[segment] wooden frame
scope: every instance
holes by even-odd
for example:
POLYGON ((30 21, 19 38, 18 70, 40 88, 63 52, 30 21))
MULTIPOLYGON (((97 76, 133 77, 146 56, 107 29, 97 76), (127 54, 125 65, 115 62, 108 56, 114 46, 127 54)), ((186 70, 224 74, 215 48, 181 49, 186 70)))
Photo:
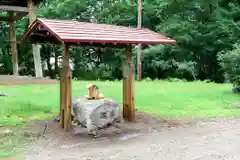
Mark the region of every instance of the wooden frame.
MULTIPOLYGON (((50 27, 52 23, 58 22, 56 23, 61 26, 66 26, 62 28, 66 29, 69 25, 64 24, 65 21, 46 19, 38 19, 33 22, 25 33, 21 38, 21 40, 26 40, 31 41, 37 43, 42 43, 47 42, 60 45, 64 43, 64 53, 63 64, 61 72, 60 85, 60 123, 62 128, 66 131, 70 131, 71 127, 71 121, 72 117, 71 113, 72 109, 72 94, 71 73, 69 65, 69 46, 90 46, 103 47, 110 46, 115 48, 119 47, 120 48, 125 47, 127 52, 126 57, 124 62, 123 89, 123 117, 129 121, 135 121, 135 110, 134 87, 134 70, 132 56, 132 45, 137 44, 175 44, 176 41, 155 32, 148 30, 139 30, 137 29, 130 32, 129 28, 125 27, 112 29, 105 33, 106 31, 100 34, 104 37, 96 38, 100 31, 96 31, 105 27, 101 26, 102 27, 96 26, 99 24, 92 24, 91 30, 96 34, 96 37, 91 35, 91 36, 84 38, 80 36, 73 37, 73 38, 68 35, 75 35, 75 32, 71 31, 69 33, 65 31, 59 32, 54 31, 63 29, 61 28, 50 27), (126 34, 133 33, 129 38, 122 38, 116 33, 116 29, 123 34, 126 32, 126 34), (59 41, 53 41, 55 40, 51 37, 55 37, 59 41), (136 33, 138 33, 143 37, 137 36, 136 37, 136 33)), ((69 20, 67 23, 75 26, 78 24, 81 25, 82 23, 74 21, 71 24, 69 20)), ((81 28, 77 27, 73 29, 84 29, 85 27, 81 28)), ((29 6, 29 12, 32 12, 30 8, 29 6)), ((29 1, 29 5, 32 0, 27 0, 29 1)), ((86 34, 90 33, 86 30, 86 34)))
MULTIPOLYGON (((22 19, 23 17, 27 15, 27 13, 23 12, 18 12, 13 16, 14 17, 10 19, 10 17, 8 16, 2 16, 0 17, 0 21, 8 21, 9 22, 13 20, 13 21, 17 21, 22 19)), ((11 12, 13 11, 8 11, 11 12)))
MULTIPOLYGON (((69 63, 70 62, 69 45, 65 44, 64 45, 64 53, 61 72, 60 79, 60 126, 67 132, 71 131, 72 127, 72 122, 71 124, 72 117, 71 113, 72 109, 72 77, 70 68, 69 63)), ((135 120, 135 111, 134 90, 134 75, 132 65, 132 45, 128 45, 126 49, 127 53, 126 52, 125 65, 129 68, 127 76, 123 76, 123 118, 131 122, 135 120)))
POLYGON ((1 5, 0 6, 0 10, 9 11, 24 12, 28 12, 28 7, 23 7, 15 6, 1 5))
MULTIPOLYGON (((104 47, 108 46, 115 47, 127 47, 126 51, 127 51, 124 65, 123 76, 123 118, 129 121, 135 121, 135 109, 134 86, 134 70, 132 56, 132 45, 137 44, 175 44, 176 41, 155 32, 148 30, 130 30, 126 27, 112 29, 105 33, 106 31, 100 34, 104 37, 96 38, 99 33, 99 29, 104 28, 103 25, 101 27, 97 26, 99 24, 92 24, 91 30, 97 35, 95 36, 91 35, 91 36, 84 38, 77 36, 73 38, 68 36, 76 34, 73 31, 69 32, 64 31, 57 33, 55 27, 50 27, 50 24, 57 22, 57 24, 64 27, 66 30, 68 26, 71 26, 64 23, 65 21, 45 19, 36 19, 30 26, 21 39, 31 41, 37 43, 47 42, 51 43, 64 44, 64 53, 63 64, 61 72, 60 85, 60 123, 62 128, 66 131, 71 131, 71 121, 72 117, 71 113, 72 109, 72 94, 71 73, 69 65, 69 46, 93 46, 104 47), (123 34, 126 32, 126 34, 133 33, 129 38, 120 38, 116 31, 117 30, 123 34), (59 40, 55 42, 51 37, 52 36, 59 40), (137 32, 143 37, 135 36, 137 32), (50 37, 46 31, 52 34, 50 37), (36 30, 36 29, 40 25, 41 27, 36 30), (31 38, 34 34, 35 37, 31 38)), ((72 25, 77 26, 77 24, 81 25, 82 23, 74 21, 71 24, 69 20, 67 23, 72 25)), ((87 26, 80 28, 77 27, 73 29, 83 29, 87 26)), ((89 31, 86 31, 86 34, 89 34, 89 31)), ((62 30, 62 28, 58 28, 58 30, 62 30)), ((27 0, 30 2, 31 0, 27 0)))
MULTIPOLYGON (((32 0, 28 0, 28 7, 13 6, 5 5, 0 5, 0 10, 6 11, 8 12, 8 16, 0 17, 0 20, 3 21, 8 21, 9 23, 10 28, 9 31, 10 37, 11 47, 13 70, 13 75, 18 75, 18 69, 19 71, 18 63, 17 44, 16 40, 15 25, 14 21, 16 21, 22 19, 22 17, 28 14, 29 12, 29 15, 30 23, 34 21, 36 18, 36 7, 33 2, 32 0), (17 12, 15 15, 14 12, 17 12)), ((34 59, 34 61, 36 61, 40 58, 40 53, 38 45, 33 45, 34 59), (38 55, 39 55, 39 56, 35 56, 38 55)), ((42 69, 40 72, 39 69, 39 64, 41 69, 41 61, 37 61, 39 62, 37 66, 35 64, 35 70, 39 71, 40 76, 37 77, 41 77, 42 75, 42 69)))

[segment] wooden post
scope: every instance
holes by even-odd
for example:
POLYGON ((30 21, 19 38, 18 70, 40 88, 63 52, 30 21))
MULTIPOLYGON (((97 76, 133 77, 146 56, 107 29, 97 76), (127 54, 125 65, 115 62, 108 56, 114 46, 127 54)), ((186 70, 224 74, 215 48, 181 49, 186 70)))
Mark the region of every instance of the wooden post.
POLYGON ((63 71, 64 73, 63 66, 60 71, 60 124, 63 129, 64 127, 64 99, 65 95, 63 94, 65 94, 64 89, 65 91, 65 84, 63 76, 63 74, 64 76, 63 71))
MULTIPOLYGON (((137 80, 141 80, 142 78, 142 46, 140 43, 138 46, 137 65, 138 63, 137 74, 137 80)), ((138 0, 138 28, 141 28, 142 24, 142 0, 138 0)))
POLYGON ((124 76, 123 77, 123 115, 124 119, 128 119, 130 121, 134 121, 135 119, 135 112, 134 95, 134 79, 132 57, 132 47, 131 45, 127 48, 127 52, 125 62, 125 68, 128 68, 124 76))
MULTIPOLYGON (((126 78, 124 74, 123 77, 123 96, 122 94, 123 98, 123 117, 124 119, 128 119, 129 115, 128 110, 128 102, 127 97, 128 99, 127 88, 128 86, 127 75, 126 78)), ((127 72, 124 70, 126 70, 124 67, 123 72, 127 72)), ((126 65, 125 63, 124 65, 126 65)))
POLYGON ((60 124, 63 129, 68 132, 72 129, 71 123, 71 119, 72 101, 72 77, 70 68, 69 63, 70 58, 69 51, 69 46, 65 45, 64 48, 64 53, 62 67, 61 71, 60 84, 60 124))
MULTIPOLYGON (((33 51, 34 62, 35 70, 35 76, 38 77, 43 77, 41 62, 40 49, 40 45, 36 44, 34 44, 32 45, 33 51)), ((29 25, 36 20, 36 7, 33 1, 34 0, 28 0, 29 17, 29 25)))
POLYGON ((9 16, 10 34, 11 47, 12 59, 13 75, 18 75, 18 62, 17 47, 16 37, 15 30, 14 16, 14 12, 12 11, 8 11, 9 16))

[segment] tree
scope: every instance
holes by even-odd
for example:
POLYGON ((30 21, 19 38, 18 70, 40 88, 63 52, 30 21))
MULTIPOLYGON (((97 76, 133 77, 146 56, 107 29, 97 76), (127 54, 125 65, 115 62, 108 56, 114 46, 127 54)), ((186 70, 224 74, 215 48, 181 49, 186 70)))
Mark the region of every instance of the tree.
POLYGON ((219 59, 223 68, 225 72, 226 80, 231 81, 229 82, 233 83, 234 89, 235 87, 234 91, 236 91, 240 92, 240 46, 239 44, 235 44, 233 50, 231 50, 225 53, 219 54, 219 59))
MULTIPOLYGON (((142 0, 143 7, 142 14, 142 27, 150 29, 166 35, 177 41, 177 45, 163 45, 155 46, 143 45, 143 59, 142 57, 143 78, 149 77, 155 79, 174 77, 190 80, 201 79, 199 80, 209 79, 215 82, 224 82, 225 78, 225 70, 219 60, 218 55, 222 55, 233 50, 234 43, 239 44, 240 28, 239 24, 240 16, 240 6, 237 0, 217 0, 213 1, 197 0, 192 1, 184 0, 142 0)), ((120 25, 137 27, 137 0, 46 0, 40 6, 38 10, 38 17, 44 17, 56 19, 66 19, 120 25)), ((124 50, 111 48, 100 49, 96 48, 83 47, 81 48, 74 48, 71 52, 72 61, 76 64, 73 73, 73 77, 80 79, 121 79, 122 71, 122 63, 124 50)), ((33 60, 30 53, 31 47, 26 43, 20 42, 18 45, 21 74, 33 74, 33 60)), ((57 59, 61 56, 63 48, 51 45, 44 45, 41 51, 43 63, 49 62, 50 57, 57 59)), ((9 42, 4 41, 4 43, 0 43, 4 56, 0 56, 0 63, 12 63, 7 59, 10 55, 9 50, 9 42)), ((21 21, 17 23, 17 36, 21 36, 28 26, 27 17, 21 21)), ((44 71, 45 75, 53 78, 59 76, 58 64, 55 62, 55 69, 51 70, 48 64, 48 70, 44 71)), ((0 23, 1 32, 1 36, 8 36, 8 30, 5 31, 7 25, 4 23, 0 23)), ((0 66, 0 73, 10 73, 8 65, 0 66)), ((134 55, 134 62, 136 67, 137 52, 135 50, 134 55)))

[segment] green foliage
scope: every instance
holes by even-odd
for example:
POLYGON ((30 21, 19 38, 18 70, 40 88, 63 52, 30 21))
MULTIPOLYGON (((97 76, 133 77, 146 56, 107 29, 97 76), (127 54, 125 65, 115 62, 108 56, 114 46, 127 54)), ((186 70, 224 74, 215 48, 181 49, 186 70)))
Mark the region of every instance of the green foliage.
MULTIPOLYGON (((196 0, 192 1, 186 0, 143 0, 142 22, 142 26, 164 34, 176 40, 178 45, 164 45, 154 46, 144 45, 142 62, 143 66, 143 78, 157 79, 176 78, 191 80, 208 80, 216 82, 225 82, 224 71, 218 60, 218 53, 226 53, 232 50, 234 43, 239 43, 240 29, 240 5, 238 1, 234 0, 218 0, 212 1, 196 0)), ((43 17, 57 19, 68 19, 128 26, 137 26, 137 0, 132 0, 45 0, 39 6, 38 13, 38 17, 43 17)), ((72 76, 77 79, 100 79, 104 80, 108 79, 113 80, 122 78, 122 65, 124 54, 124 50, 109 48, 104 49, 83 47, 84 48, 74 48, 71 52, 72 61, 75 63, 75 68, 72 76)), ((0 21, 0 47, 4 53, 0 55, 0 74, 11 74, 11 58, 10 45, 8 40, 8 24, 0 21)), ((57 63, 53 64, 56 69, 52 69, 49 62, 52 57, 57 58, 62 54, 62 48, 57 46, 48 45, 46 49, 45 44, 41 50, 42 60, 48 67, 44 72, 45 76, 55 78, 59 76, 59 67, 57 63)), ((34 69, 31 45, 19 41, 18 48, 21 74, 34 74, 34 69)), ((26 17, 22 20, 17 22, 16 26, 17 36, 21 36, 28 26, 28 18, 26 17)), ((137 53, 135 49, 134 56, 134 65, 136 66, 137 53)), ((7 13, 0 12, 1 16, 7 13)))
POLYGON ((231 50, 225 53, 223 53, 219 55, 219 59, 224 70, 225 70, 226 74, 226 79, 233 83, 234 87, 239 88, 240 88, 240 46, 239 44, 235 44, 233 50, 231 50))

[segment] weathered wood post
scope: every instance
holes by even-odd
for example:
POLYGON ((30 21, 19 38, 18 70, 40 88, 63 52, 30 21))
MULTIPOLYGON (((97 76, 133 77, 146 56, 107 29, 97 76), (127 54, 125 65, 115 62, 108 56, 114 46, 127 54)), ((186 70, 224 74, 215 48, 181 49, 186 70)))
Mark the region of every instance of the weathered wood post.
POLYGON ((60 79, 60 124, 62 128, 64 128, 65 131, 68 132, 72 129, 71 123, 72 125, 71 120, 72 100, 72 77, 70 68, 69 63, 70 60, 69 47, 68 45, 64 45, 64 52, 62 65, 60 79))
MULTIPOLYGON (((35 71, 35 76, 38 77, 43 77, 41 62, 40 49, 40 45, 36 44, 32 44, 33 54, 34 61, 35 71)), ((29 17, 29 25, 36 20, 36 7, 33 1, 34 0, 28 0, 29 17)))
MULTIPOLYGON (((137 68, 137 79, 139 82, 142 78, 142 45, 140 44, 138 44, 138 48, 137 63, 138 67, 137 68)), ((138 28, 141 28, 142 26, 142 0, 138 0, 138 28)))
POLYGON ((14 12, 12 11, 8 11, 9 18, 10 34, 11 49, 12 57, 12 63, 13 71, 13 75, 18 75, 18 61, 17 46, 16 38, 15 27, 14 16, 14 12))
POLYGON ((134 75, 132 57, 132 47, 130 44, 127 48, 127 51, 124 65, 123 74, 123 118, 128 120, 130 121, 134 121, 135 119, 135 110, 134 93, 134 75))

